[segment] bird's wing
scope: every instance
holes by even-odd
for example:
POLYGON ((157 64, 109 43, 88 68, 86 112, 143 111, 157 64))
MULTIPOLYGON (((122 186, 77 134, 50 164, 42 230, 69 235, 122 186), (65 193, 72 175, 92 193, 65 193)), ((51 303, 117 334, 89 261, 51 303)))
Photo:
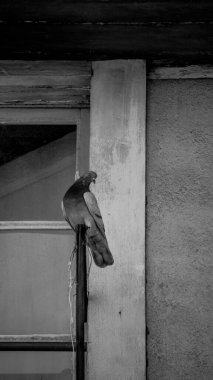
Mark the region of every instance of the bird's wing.
POLYGON ((94 219, 96 224, 98 227, 103 236, 105 236, 105 230, 102 217, 101 214, 96 198, 92 192, 85 192, 83 195, 86 205, 90 213, 94 219))
POLYGON ((66 221, 75 232, 75 229, 73 225, 72 226, 71 221, 66 212, 65 205, 64 207, 64 203, 62 200, 61 205, 61 206, 64 218, 66 221))

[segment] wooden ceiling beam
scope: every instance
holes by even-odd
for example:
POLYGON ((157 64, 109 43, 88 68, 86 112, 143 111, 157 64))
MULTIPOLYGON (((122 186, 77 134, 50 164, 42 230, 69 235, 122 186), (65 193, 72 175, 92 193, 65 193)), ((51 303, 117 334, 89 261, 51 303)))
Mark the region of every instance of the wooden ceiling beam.
POLYGON ((9 107, 52 108, 88 108, 90 101, 90 90, 91 66, 89 63, 80 61, 71 62, 65 61, 35 61, 37 62, 29 61, 4 60, 0 62, 0 108, 9 107))
POLYGON ((213 56, 213 0, 143 0, 139 1, 125 0, 48 0, 44 1, 38 0, 1 0, 0 5, 0 40, 1 46, 0 59, 88 59, 93 60, 97 59, 112 58, 181 59, 192 61, 209 63, 213 56))
POLYGON ((139 57, 144 58, 158 59, 163 58, 181 58, 190 59, 197 58, 198 62, 206 61, 213 56, 213 24, 209 23, 186 23, 176 24, 164 23, 137 25, 96 25, 90 24, 68 25, 54 25, 39 23, 25 23, 9 25, 2 23, 0 26, 0 59, 26 59, 26 57, 34 59, 54 58, 59 59, 74 59, 78 58, 87 59, 97 59, 106 57, 119 58, 135 58, 139 57))
POLYGON ((38 0, 2 0, 0 4, 0 20, 12 22, 31 21, 39 21, 69 23, 83 23, 87 22, 96 23, 126 23, 133 22, 137 23, 158 22, 190 22, 211 21, 213 13, 213 2, 210 0, 197 1, 199 0, 149 0, 140 1, 124 0, 110 0, 106 1, 98 0, 73 0, 48 0, 44 1, 38 0))

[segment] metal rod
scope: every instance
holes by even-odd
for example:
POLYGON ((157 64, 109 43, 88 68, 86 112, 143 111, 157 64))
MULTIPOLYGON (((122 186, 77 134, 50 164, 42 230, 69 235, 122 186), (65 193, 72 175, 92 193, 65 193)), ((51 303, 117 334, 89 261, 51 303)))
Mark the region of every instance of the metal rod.
MULTIPOLYGON (((0 351, 65 351, 73 351, 72 343, 70 342, 0 342, 0 351)), ((84 353, 86 350, 86 344, 84 344, 83 349, 84 353)), ((74 342, 74 351, 76 351, 76 342, 74 342)))
POLYGON ((85 237, 86 227, 83 225, 77 225, 77 246, 76 269, 76 380, 85 380, 85 357, 84 342, 85 338, 84 333, 84 323, 86 322, 87 308, 87 282, 86 259, 86 246, 85 237))

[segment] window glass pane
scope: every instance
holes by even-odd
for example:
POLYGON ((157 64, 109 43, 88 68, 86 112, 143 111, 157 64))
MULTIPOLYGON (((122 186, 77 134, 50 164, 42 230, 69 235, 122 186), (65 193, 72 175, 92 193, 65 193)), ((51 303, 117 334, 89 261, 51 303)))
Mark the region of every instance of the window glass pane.
POLYGON ((1 180, 0 199, 0 220, 63 220, 61 208, 61 201, 64 194, 74 180, 75 176, 76 150, 76 130, 75 126, 34 126, 9 126, 5 127, 7 132, 0 130, 4 137, 0 144, 0 176, 1 180), (7 145, 3 149, 3 142, 7 145), (18 143, 16 146, 16 139, 18 143))
POLYGON ((72 380, 73 368, 72 364, 73 362, 72 355, 74 354, 67 352, 0 352, 0 380, 68 380, 72 380))
MULTIPOLYGON (((75 237, 71 230, 66 232, 48 231, 21 232, 16 231, 0 232, 0 309, 1 313, 0 334, 69 334, 70 330, 69 326, 70 318, 70 314, 68 298, 68 284, 69 280, 68 269, 68 262, 75 243, 75 237)), ((73 262, 72 270, 73 270, 72 276, 74 279, 75 269, 75 262, 73 262)))

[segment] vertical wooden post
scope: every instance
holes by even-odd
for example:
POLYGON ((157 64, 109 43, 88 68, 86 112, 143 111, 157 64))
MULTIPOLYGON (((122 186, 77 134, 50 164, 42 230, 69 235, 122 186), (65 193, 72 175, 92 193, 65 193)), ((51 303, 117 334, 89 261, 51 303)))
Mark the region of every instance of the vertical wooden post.
POLYGON ((87 310, 86 311, 87 299, 87 282, 86 259, 86 254, 85 231, 85 225, 77 225, 77 244, 76 267, 76 380, 85 380, 85 364, 84 331, 84 324, 86 320, 87 310))
POLYGON ((88 318, 89 337, 88 352, 88 376, 90 380, 145 380, 145 232, 145 134, 146 102, 146 73, 145 62, 141 60, 117 60, 93 63, 93 74, 91 86, 90 168, 98 173, 98 177, 93 190, 97 197, 105 224, 106 233, 115 261, 113 266, 102 270, 93 265, 89 278, 90 290, 88 318))

